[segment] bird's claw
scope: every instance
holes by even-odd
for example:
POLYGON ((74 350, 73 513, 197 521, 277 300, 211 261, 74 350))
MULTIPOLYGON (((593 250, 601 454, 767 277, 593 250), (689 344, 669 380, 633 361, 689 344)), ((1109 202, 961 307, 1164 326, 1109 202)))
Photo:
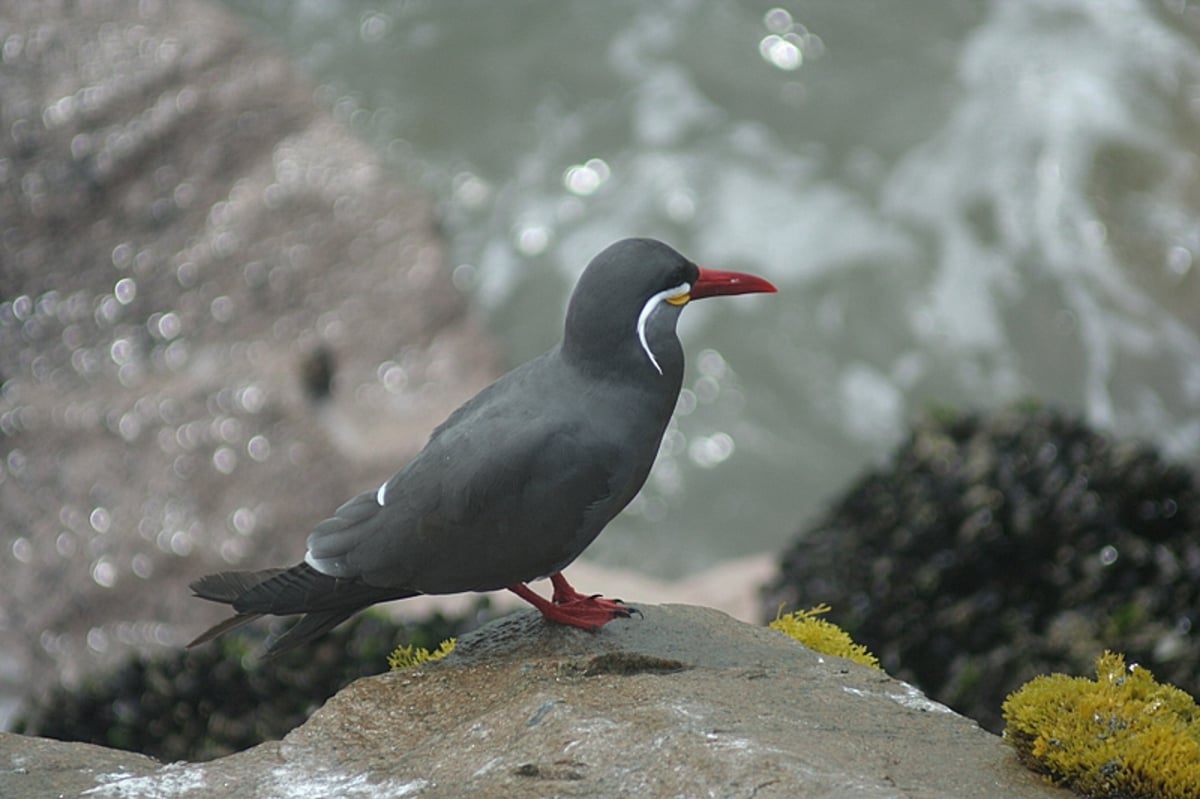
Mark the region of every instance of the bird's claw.
POLYGON ((617 598, 602 599, 602 593, 595 593, 587 597, 588 600, 597 600, 624 605, 625 603, 623 599, 617 598))
POLYGON ((636 610, 614 600, 605 599, 598 596, 586 596, 582 596, 552 605, 556 612, 553 617, 556 621, 597 631, 607 623, 618 618, 630 618, 636 610))
POLYGON ((621 599, 604 599, 601 594, 584 595, 575 590, 560 573, 551 577, 554 587, 553 595, 549 603, 542 599, 526 597, 527 589, 517 592, 537 606, 547 618, 557 622, 595 631, 599 630, 605 624, 617 618, 630 618, 638 610, 627 607, 621 599))

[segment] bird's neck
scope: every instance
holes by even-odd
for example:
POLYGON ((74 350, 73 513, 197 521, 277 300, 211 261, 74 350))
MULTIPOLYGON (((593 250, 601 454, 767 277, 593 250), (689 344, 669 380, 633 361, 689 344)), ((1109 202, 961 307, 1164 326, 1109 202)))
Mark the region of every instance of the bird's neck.
POLYGON ((577 371, 592 378, 627 383, 633 383, 668 391, 677 396, 683 377, 684 359, 681 343, 672 331, 655 331, 659 335, 647 336, 644 344, 638 337, 623 336, 615 340, 599 337, 592 338, 565 336, 561 346, 563 359, 577 371))
POLYGON ((652 442, 651 451, 657 451, 658 443, 677 404, 683 377, 683 357, 677 341, 674 351, 660 358, 663 374, 650 365, 642 353, 625 352, 614 358, 611 349, 605 358, 580 357, 580 353, 569 354, 564 345, 561 359, 573 376, 569 380, 583 405, 590 409, 589 415, 602 422, 609 431, 628 430, 632 442, 652 442))
POLYGON ((562 345, 562 355, 575 369, 592 376, 640 383, 661 388, 672 388, 676 395, 682 380, 684 364, 682 347, 676 333, 676 326, 681 308, 661 301, 657 296, 635 315, 593 305, 573 302, 568 310, 562 345))

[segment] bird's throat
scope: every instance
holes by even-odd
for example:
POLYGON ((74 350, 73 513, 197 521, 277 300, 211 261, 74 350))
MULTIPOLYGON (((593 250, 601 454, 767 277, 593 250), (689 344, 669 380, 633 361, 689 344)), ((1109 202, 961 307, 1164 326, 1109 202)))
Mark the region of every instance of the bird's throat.
POLYGON ((644 305, 637 319, 636 332, 638 341, 647 358, 659 375, 663 375, 663 369, 650 344, 647 332, 648 326, 655 313, 661 311, 669 304, 676 307, 681 307, 680 303, 673 301, 686 297, 691 285, 685 282, 677 286, 661 291, 650 297, 644 305))

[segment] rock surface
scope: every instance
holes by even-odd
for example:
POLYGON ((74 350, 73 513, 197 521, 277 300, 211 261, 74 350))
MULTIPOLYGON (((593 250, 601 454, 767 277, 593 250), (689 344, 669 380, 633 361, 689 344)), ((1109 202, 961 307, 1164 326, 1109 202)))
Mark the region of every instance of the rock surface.
POLYGON ((496 351, 453 285, 428 201, 389 179, 378 157, 319 108, 314 91, 285 61, 243 34, 236 20, 217 7, 193 2, 60 3, 6 1, 0 20, 0 324, 0 727, 18 695, 77 678, 130 652, 177 646, 223 613, 191 598, 186 583, 199 575, 239 564, 258 566, 296 561, 304 533, 352 493, 369 487, 404 463, 447 412, 498 373, 496 351))
POLYGON ((362 679, 344 689, 287 738, 205 764, 159 765, 149 759, 78 744, 61 744, 17 736, 0 736, 0 795, 13 799, 82 794, 92 797, 222 797, 379 796, 448 797, 641 796, 827 797, 1066 798, 1069 793, 1048 786, 1018 764, 1010 748, 998 738, 883 673, 813 653, 782 635, 700 607, 642 606, 643 617, 613 622, 597 635, 546 623, 531 610, 509 616, 464 637, 449 659, 418 668, 362 679))

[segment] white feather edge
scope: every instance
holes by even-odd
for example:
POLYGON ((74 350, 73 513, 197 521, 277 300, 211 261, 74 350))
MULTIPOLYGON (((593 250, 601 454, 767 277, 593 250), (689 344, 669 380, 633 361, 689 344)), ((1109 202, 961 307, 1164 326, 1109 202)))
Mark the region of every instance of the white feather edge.
POLYGON ((681 297, 690 291, 691 285, 686 282, 677 286, 658 292, 648 299, 638 316, 636 330, 640 344, 654 368, 662 375, 663 371, 650 347, 646 337, 645 327, 650 317, 660 304, 666 300, 681 297))

